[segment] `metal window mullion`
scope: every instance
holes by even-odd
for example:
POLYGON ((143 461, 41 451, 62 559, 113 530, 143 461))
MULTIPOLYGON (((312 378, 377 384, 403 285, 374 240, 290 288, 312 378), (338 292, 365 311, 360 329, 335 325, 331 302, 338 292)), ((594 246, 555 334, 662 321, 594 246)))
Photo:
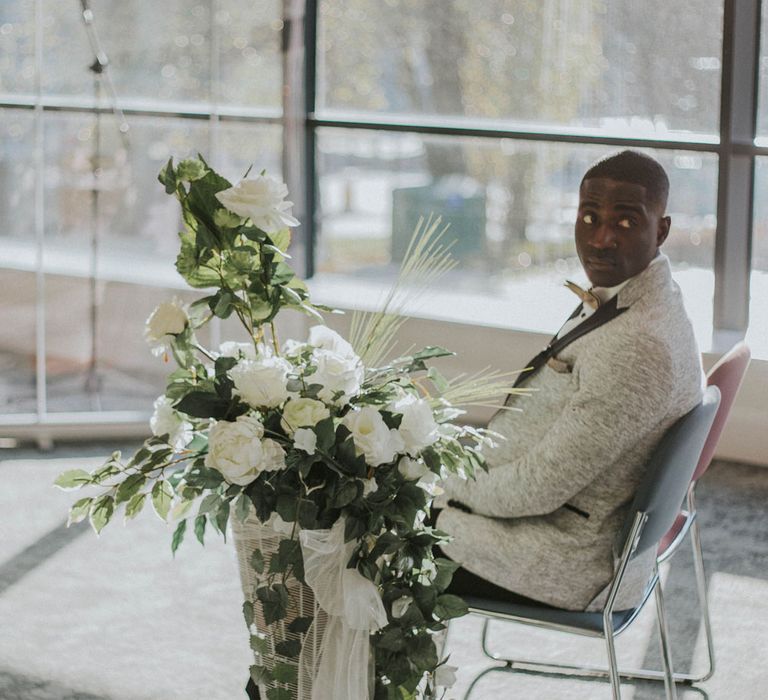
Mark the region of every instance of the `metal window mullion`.
POLYGON ((292 194, 295 214, 302 224, 300 231, 303 243, 303 260, 295 261, 299 266, 303 265, 305 277, 311 277, 314 271, 316 185, 314 151, 314 130, 309 124, 309 114, 314 110, 315 80, 315 45, 317 0, 283 0, 283 159, 283 176, 292 194))
POLYGON ((760 23, 761 0, 725 0, 724 7, 721 112, 721 152, 720 156, 714 269, 715 277, 713 320, 713 350, 720 351, 745 334, 749 323, 749 296, 755 167, 755 140, 758 96, 760 23))
MULTIPOLYGON (((220 82, 221 78, 220 61, 220 34, 218 20, 220 0, 210 0, 210 12, 209 16, 211 41, 210 52, 209 94, 210 106, 208 144, 210 162, 221 168, 220 119, 219 107, 220 99, 220 82)), ((209 325, 210 343, 213 348, 218 348, 221 342, 221 319, 214 315, 209 325)))
POLYGON ((34 220, 36 247, 35 269, 36 273, 35 330, 36 374, 35 384, 36 390, 36 410, 38 423, 44 422, 47 412, 46 321, 46 283, 44 271, 44 248, 45 238, 44 215, 44 116, 42 104, 43 22, 43 0, 35 0, 35 97, 34 116, 35 120, 34 183, 34 220))
POLYGON ((305 0, 304 44, 305 48, 304 103, 304 154, 306 178, 305 185, 306 215, 306 254, 305 273, 307 278, 311 278, 315 272, 316 266, 315 262, 319 215, 317 208, 319 199, 318 194, 317 169, 316 128, 309 118, 314 114, 316 107, 317 77, 317 33, 319 0, 305 0))

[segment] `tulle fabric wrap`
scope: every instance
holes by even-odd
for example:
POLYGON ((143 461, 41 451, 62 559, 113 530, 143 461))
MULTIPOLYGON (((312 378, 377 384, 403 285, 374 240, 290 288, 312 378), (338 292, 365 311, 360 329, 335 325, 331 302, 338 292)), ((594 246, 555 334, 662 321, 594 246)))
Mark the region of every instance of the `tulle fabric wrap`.
POLYGON ((355 569, 346 568, 355 546, 355 541, 344 543, 345 520, 341 518, 330 530, 303 530, 299 534, 303 557, 306 583, 313 591, 318 604, 327 614, 328 618, 319 656, 302 655, 299 666, 313 678, 311 700, 366 700, 370 698, 369 667, 371 660, 370 635, 387 624, 387 617, 377 587, 355 569))

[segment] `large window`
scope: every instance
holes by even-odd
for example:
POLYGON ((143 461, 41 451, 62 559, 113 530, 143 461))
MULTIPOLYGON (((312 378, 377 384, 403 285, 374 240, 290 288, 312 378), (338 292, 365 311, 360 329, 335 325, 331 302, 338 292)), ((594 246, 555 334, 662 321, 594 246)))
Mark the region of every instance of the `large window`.
POLYGON ((165 295, 186 293, 173 265, 177 249, 178 207, 157 182, 157 173, 170 156, 179 159, 200 152, 228 177, 238 180, 253 162, 279 175, 282 167, 282 63, 281 58, 282 4, 277 0, 246 4, 236 0, 147 2, 140 0, 93 0, 91 16, 83 14, 81 3, 52 0, 5 0, 0 6, 0 253, 0 413, 20 421, 72 420, 71 413, 113 411, 145 413, 152 398, 160 392, 166 368, 148 355, 140 334, 144 318, 165 295), (94 37, 109 59, 108 69, 98 81, 92 69, 94 37))
POLYGON ((316 110, 319 207, 316 253, 317 287, 334 299, 342 299, 345 278, 371 293, 356 295, 359 300, 379 298, 374 289, 390 278, 419 215, 440 214, 449 225, 460 267, 428 301, 431 316, 550 332, 561 321, 568 294, 560 290, 563 278, 581 274, 572 239, 579 180, 592 161, 623 145, 644 148, 660 159, 671 176, 673 232, 665 248, 677 273, 702 346, 709 349, 712 339, 723 41, 723 0, 620 2, 426 1, 321 0, 318 7, 316 110))
POLYGON ((638 148, 658 157, 670 174, 672 233, 665 245, 703 350, 720 350, 745 333, 756 357, 768 358, 768 204, 768 53, 758 45, 768 22, 759 0, 420 0, 323 0, 242 2, 238 0, 91 0, 92 24, 110 61, 108 77, 94 80, 92 39, 81 3, 52 0, 5 0, 0 6, 0 329, 0 414, 19 423, 74 412, 142 410, 160 389, 165 368, 149 359, 140 337, 141 323, 162 294, 186 293, 173 270, 179 210, 155 180, 163 161, 198 152, 234 180, 252 163, 286 177, 302 223, 298 236, 315 292, 330 304, 373 306, 389 284, 419 216, 440 215, 460 265, 435 289, 421 311, 435 319, 552 332, 572 300, 561 281, 582 275, 571 239, 580 177, 592 161, 618 148, 638 148))

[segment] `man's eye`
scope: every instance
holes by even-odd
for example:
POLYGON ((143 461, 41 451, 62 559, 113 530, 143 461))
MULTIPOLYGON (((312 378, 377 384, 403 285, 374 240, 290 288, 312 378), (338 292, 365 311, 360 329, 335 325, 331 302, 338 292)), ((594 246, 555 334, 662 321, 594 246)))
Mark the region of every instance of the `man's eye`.
POLYGON ((587 213, 582 216, 582 219, 583 223, 589 224, 593 224, 594 222, 594 217, 591 213, 587 213))
POLYGON ((633 221, 629 218, 623 218, 618 221, 618 226, 622 228, 628 229, 632 227, 633 221))

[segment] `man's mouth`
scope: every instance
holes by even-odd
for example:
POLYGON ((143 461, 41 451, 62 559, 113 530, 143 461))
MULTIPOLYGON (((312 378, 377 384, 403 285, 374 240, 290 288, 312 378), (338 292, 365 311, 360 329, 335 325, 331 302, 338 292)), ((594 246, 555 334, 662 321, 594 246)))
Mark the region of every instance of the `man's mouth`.
POLYGON ((615 267, 615 260, 611 258, 601 257, 588 257, 586 261, 587 266, 591 268, 600 269, 606 269, 610 268, 615 267))

